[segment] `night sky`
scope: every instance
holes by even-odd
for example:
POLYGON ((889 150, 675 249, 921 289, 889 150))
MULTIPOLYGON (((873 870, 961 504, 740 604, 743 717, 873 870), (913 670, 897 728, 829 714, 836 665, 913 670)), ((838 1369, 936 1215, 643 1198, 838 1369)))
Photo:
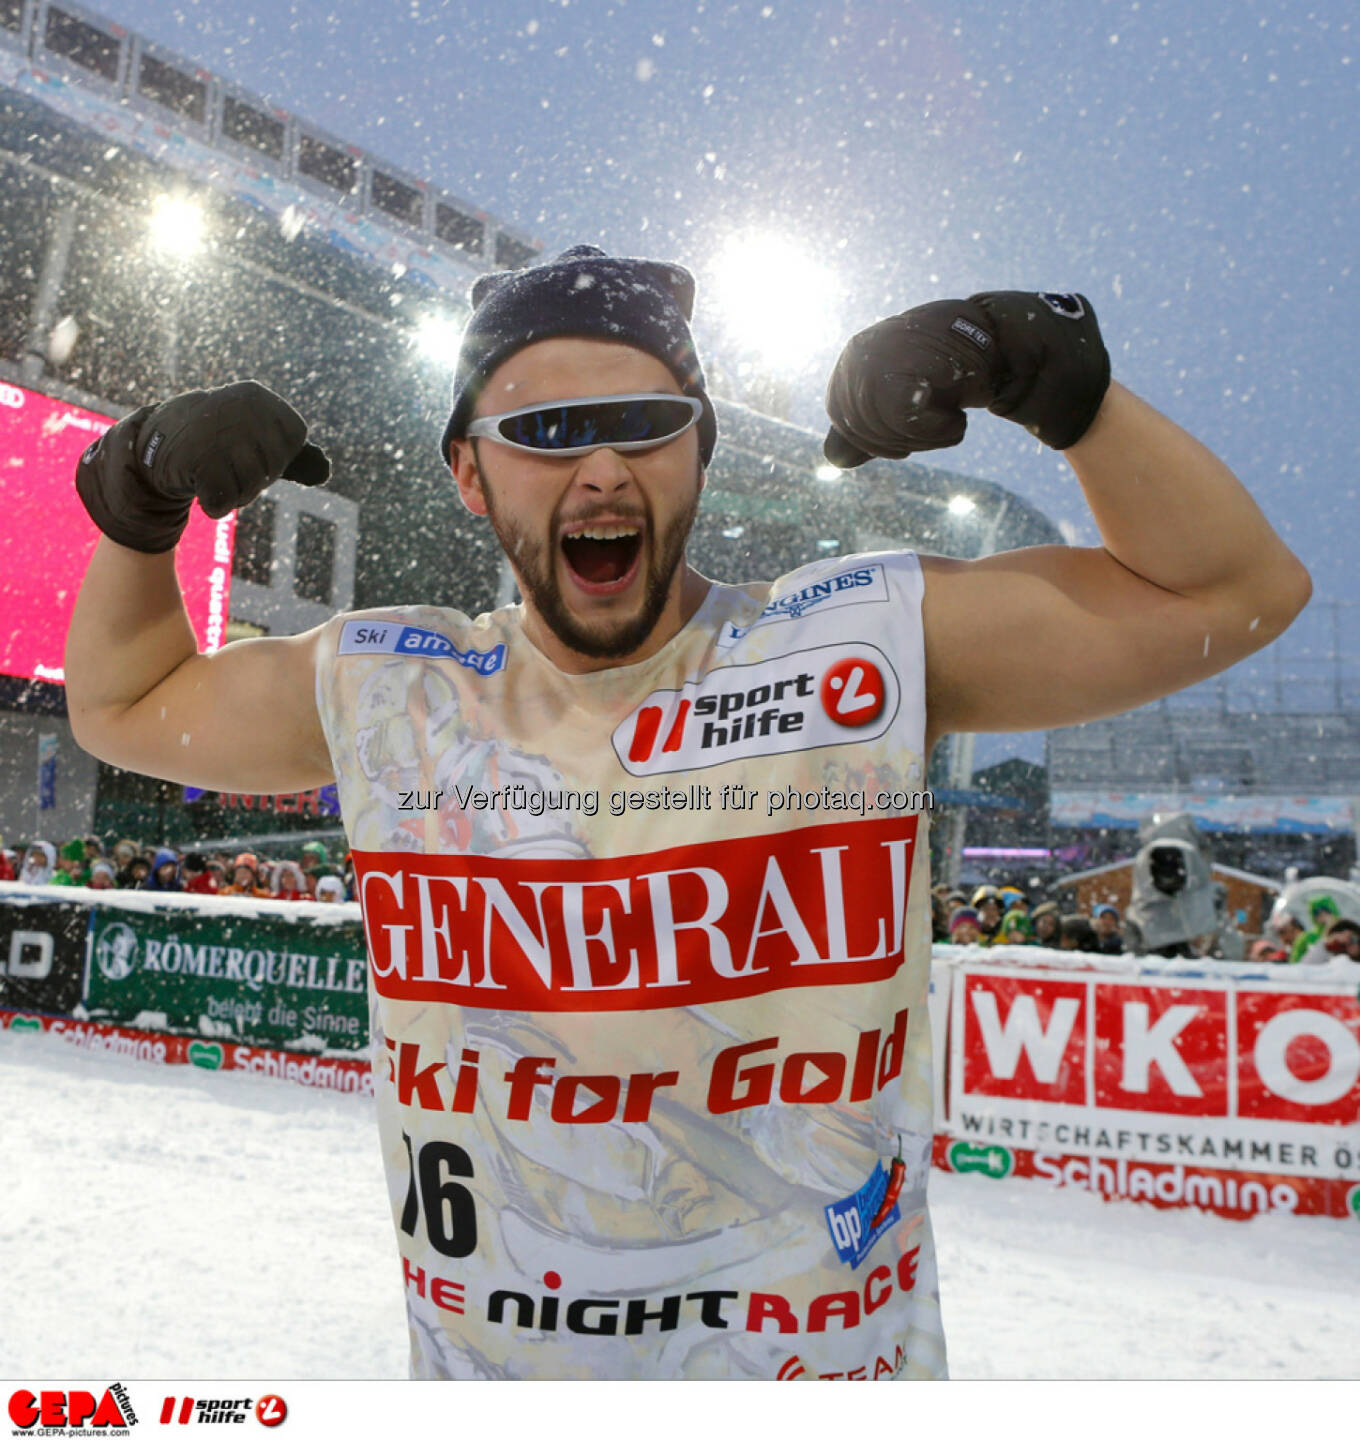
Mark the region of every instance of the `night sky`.
MULTIPOLYGON (((792 420, 822 430, 824 382, 843 339, 876 319, 930 299, 998 288, 1079 289, 1095 303, 1118 378, 1200 437, 1231 464, 1312 571, 1319 599, 1357 601, 1356 464, 1360 449, 1356 253, 1360 232, 1354 7, 1339 0, 1187 5, 1184 0, 892 3, 512 0, 476 5, 450 0, 100 0, 96 9, 513 223, 555 251, 578 241, 683 261, 700 276, 696 328, 707 359, 738 394, 743 365, 780 368, 793 391, 792 420), (790 275, 769 321, 739 317, 719 257, 734 244, 774 258, 793 246, 823 272, 815 285, 790 275), (806 324, 776 336, 777 362, 761 351, 761 331, 806 314, 806 324)), ((1041 506, 1079 543, 1096 537, 1066 462, 1006 422, 978 414, 963 445, 934 460, 1006 484, 1041 506)))

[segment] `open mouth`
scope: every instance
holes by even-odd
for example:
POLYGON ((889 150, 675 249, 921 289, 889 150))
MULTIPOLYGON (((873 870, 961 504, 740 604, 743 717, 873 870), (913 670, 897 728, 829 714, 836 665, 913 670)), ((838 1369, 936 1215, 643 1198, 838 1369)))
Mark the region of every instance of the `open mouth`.
POLYGON ((562 538, 561 547, 568 566, 574 576, 585 588, 593 590, 621 588, 631 577, 641 551, 642 533, 638 527, 620 524, 588 527, 562 538))

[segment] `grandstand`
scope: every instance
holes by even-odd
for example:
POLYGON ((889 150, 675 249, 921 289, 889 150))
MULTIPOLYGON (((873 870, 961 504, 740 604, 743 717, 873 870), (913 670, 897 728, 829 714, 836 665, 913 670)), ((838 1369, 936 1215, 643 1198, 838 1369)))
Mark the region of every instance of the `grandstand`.
POLYGON ((1213 679, 1130 714, 1050 733, 1047 744, 1051 821, 1059 843, 1091 842, 1098 857, 1128 849, 1131 830, 1152 810, 1189 809, 1203 829, 1214 834, 1215 855, 1227 862, 1276 873, 1286 865, 1341 874, 1355 861, 1355 820, 1360 798, 1360 659, 1347 648, 1354 631, 1354 606, 1341 602, 1314 602, 1290 631, 1257 655, 1213 679))
MULTIPOLYGON (((511 598, 510 576, 483 522, 464 512, 436 451, 468 289, 489 268, 523 265, 542 252, 539 242, 438 185, 345 140, 70 0, 0 0, 0 383, 114 417, 157 397, 252 376, 286 396, 307 419, 335 470, 324 494, 280 484, 237 517, 227 637, 301 630, 336 609, 420 602, 476 611, 511 598)), ((822 556, 909 545, 963 557, 1061 539, 1043 513, 1000 487, 923 465, 873 462, 844 475, 823 465, 820 436, 715 397, 721 435, 690 553, 701 570, 723 581, 755 580, 822 556)), ((185 838, 185 825, 222 833, 208 802, 185 808, 180 790, 94 765, 69 739, 61 685, 51 678, 0 677, 0 732, 15 763, 0 766, 0 813, 26 832, 35 822, 31 753, 37 734, 56 735, 62 799, 53 830, 120 829, 149 812, 141 833, 185 838)))

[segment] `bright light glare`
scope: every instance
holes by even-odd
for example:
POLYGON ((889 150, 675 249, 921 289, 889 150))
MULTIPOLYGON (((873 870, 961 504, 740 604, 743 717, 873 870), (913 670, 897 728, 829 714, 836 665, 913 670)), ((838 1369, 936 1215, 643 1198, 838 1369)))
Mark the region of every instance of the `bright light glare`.
POLYGON ((741 350, 754 353, 759 364, 770 371, 797 372, 837 339, 837 304, 839 288, 833 271, 793 242, 776 234, 747 233, 730 238, 711 263, 712 299, 707 308, 741 350))
POLYGON ((826 462, 817 466, 814 472, 816 480, 824 482, 832 482, 840 479, 847 473, 838 467, 826 462))
POLYGON ((452 368, 457 354, 464 327, 463 323, 443 314, 428 314, 417 323, 412 341, 421 356, 428 361, 445 364, 452 368))
POLYGON ((961 517, 965 517, 972 514, 977 507, 973 499, 965 495, 955 495, 949 500, 947 508, 951 514, 961 517))
POLYGON ((204 216, 202 210, 190 200, 172 195, 160 195, 153 202, 149 225, 149 237, 152 248, 164 257, 176 259, 188 259, 200 250, 204 242, 204 216))

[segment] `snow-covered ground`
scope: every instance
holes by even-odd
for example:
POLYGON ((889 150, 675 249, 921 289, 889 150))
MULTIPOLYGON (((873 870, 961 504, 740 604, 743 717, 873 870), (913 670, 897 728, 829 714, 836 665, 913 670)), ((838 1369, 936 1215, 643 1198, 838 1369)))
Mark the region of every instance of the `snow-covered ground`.
MULTIPOLYGON (((51 1035, 0 1031, 0 1131, 5 1175, 0 1221, 0 1375, 401 1378, 407 1371, 404 1309, 370 1102, 249 1075, 156 1066, 77 1050, 51 1035)), ((1360 1377, 1360 1227, 1350 1221, 1269 1217, 1239 1224, 1200 1214, 1103 1203, 1086 1193, 936 1173, 932 1180, 946 1322, 954 1377, 1293 1378, 1360 1377)))

